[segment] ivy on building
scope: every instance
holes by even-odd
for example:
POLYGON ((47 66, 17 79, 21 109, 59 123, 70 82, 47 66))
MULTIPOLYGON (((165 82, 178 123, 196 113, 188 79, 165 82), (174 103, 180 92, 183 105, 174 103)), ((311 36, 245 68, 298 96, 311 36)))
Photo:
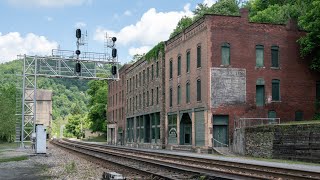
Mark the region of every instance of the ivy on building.
POLYGON ((165 46, 163 41, 159 43, 155 46, 147 53, 146 53, 144 57, 146 61, 149 61, 158 59, 158 58, 160 51, 163 56, 164 54, 164 48, 165 46))

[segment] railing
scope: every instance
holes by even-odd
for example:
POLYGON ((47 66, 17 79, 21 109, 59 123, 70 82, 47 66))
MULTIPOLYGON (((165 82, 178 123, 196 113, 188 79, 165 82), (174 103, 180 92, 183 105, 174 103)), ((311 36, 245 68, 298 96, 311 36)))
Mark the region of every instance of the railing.
POLYGON ((213 138, 212 142, 213 140, 213 147, 227 147, 230 145, 221 142, 214 138, 213 138))
POLYGON ((237 120, 236 119, 234 126, 235 129, 238 129, 247 127, 251 127, 265 125, 276 124, 280 124, 280 118, 241 118, 237 120))

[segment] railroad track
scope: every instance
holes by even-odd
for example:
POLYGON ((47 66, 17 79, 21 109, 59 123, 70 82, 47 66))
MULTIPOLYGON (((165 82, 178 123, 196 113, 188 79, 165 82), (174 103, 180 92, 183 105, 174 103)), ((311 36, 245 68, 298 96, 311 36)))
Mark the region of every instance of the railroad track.
POLYGON ((320 179, 320 173, 300 170, 295 170, 283 168, 265 166, 218 160, 214 160, 196 157, 192 157, 173 154, 169 154, 153 151, 145 151, 137 149, 102 145, 68 140, 59 140, 59 144, 66 146, 70 146, 79 151, 82 148, 88 151, 91 150, 97 152, 95 153, 108 154, 119 158, 130 159, 136 164, 144 163, 149 169, 145 169, 139 164, 137 168, 131 164, 131 168, 141 169, 145 172, 151 172, 152 176, 154 176, 165 179, 196 179, 203 175, 208 178, 223 179, 320 179), (160 166, 162 170, 158 170, 160 166))

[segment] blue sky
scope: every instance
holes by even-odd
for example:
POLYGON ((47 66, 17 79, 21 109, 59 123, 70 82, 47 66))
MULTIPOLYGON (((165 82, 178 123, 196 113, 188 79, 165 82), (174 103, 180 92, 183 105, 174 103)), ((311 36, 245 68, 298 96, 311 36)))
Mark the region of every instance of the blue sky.
POLYGON ((88 51, 100 52, 104 52, 104 37, 106 32, 111 36, 116 36, 119 59, 121 63, 129 62, 134 54, 140 54, 146 52, 161 40, 167 40, 170 34, 181 17, 185 15, 190 16, 198 3, 206 3, 211 5, 215 0, 115 0, 15 0, 2 0, 0 3, 0 62, 5 62, 14 59, 18 54, 39 55, 49 55, 52 49, 60 46, 61 49, 72 50, 76 50, 75 28, 81 28, 83 32, 88 31, 88 51))

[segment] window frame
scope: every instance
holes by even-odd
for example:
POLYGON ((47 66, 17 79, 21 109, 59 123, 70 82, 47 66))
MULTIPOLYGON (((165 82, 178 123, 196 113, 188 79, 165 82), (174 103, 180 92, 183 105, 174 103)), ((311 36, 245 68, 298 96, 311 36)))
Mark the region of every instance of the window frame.
POLYGON ((173 63, 172 59, 170 59, 169 64, 169 79, 172 79, 173 77, 173 63))
POLYGON ((190 103, 190 83, 189 80, 186 84, 186 103, 190 103))
POLYGON ((177 68, 177 75, 180 76, 181 74, 181 55, 179 55, 177 59, 177 65, 178 63, 177 68))
POLYGON ((271 48, 271 68, 279 68, 280 64, 279 66, 279 56, 280 58, 279 53, 279 46, 275 45, 272 45, 271 48), (277 65, 275 66, 274 67, 275 63, 274 65, 274 59, 273 52, 277 52, 277 54, 276 59, 277 57, 276 61, 277 65))
POLYGON ((189 73, 190 73, 190 65, 191 51, 189 50, 187 50, 186 55, 186 72, 189 73))
POLYGON ((260 44, 258 44, 258 46, 257 44, 255 48, 256 56, 256 65, 254 65, 258 68, 263 68, 264 66, 264 46, 260 44), (261 61, 262 61, 262 64, 258 64, 261 63, 259 62, 259 58, 257 57, 259 57, 258 52, 260 51, 262 52, 262 56, 260 57, 262 57, 261 61))
POLYGON ((272 94, 272 101, 281 101, 280 88, 280 80, 278 79, 272 79, 272 87, 271 85, 272 90, 271 88, 272 94), (277 92, 274 91, 274 89, 275 87, 273 86, 277 84, 278 85, 277 92), (276 96, 276 95, 278 95, 277 99, 276 96))
POLYGON ((201 94, 201 80, 199 77, 197 80, 197 101, 200 102, 201 102, 202 99, 201 94))
POLYGON ((221 65, 225 66, 229 66, 231 63, 231 59, 230 61, 231 57, 231 48, 230 43, 226 42, 224 42, 221 46, 221 65), (226 60, 224 60, 224 53, 225 51, 223 50, 227 50, 228 54, 228 59, 226 60))

